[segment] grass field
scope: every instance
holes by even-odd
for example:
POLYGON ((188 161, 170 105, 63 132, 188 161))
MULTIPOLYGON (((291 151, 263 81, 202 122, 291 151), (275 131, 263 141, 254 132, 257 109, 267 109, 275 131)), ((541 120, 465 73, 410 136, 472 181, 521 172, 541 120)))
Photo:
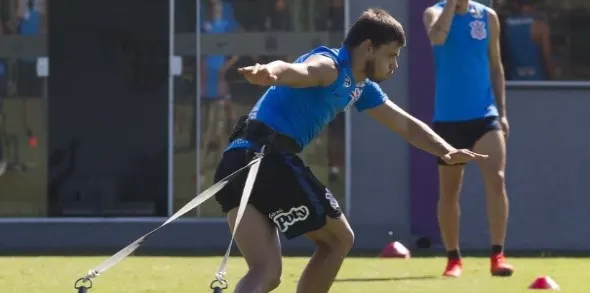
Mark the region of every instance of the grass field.
MULTIPOLYGON (((590 274, 590 261, 586 258, 512 258, 512 262, 517 268, 517 272, 510 278, 491 277, 488 272, 488 260, 484 258, 465 258, 465 273, 460 279, 443 279, 440 275, 445 260, 441 258, 414 258, 409 260, 368 258, 348 258, 344 265, 331 292, 343 293, 364 292, 400 292, 417 293, 421 292, 484 293, 501 293, 528 292, 527 288, 536 276, 549 275, 561 286, 562 291, 583 293, 590 292, 590 284, 586 282, 590 274)), ((130 257, 97 278, 90 293, 106 293, 211 292, 208 288, 214 272, 219 267, 220 257, 130 257)), ((0 257, 0 287, 2 293, 21 293, 28 292, 57 293, 76 292, 72 285, 75 279, 103 261, 105 257, 0 257)), ((294 293, 299 275, 306 263, 308 258, 292 257, 284 259, 284 264, 282 284, 275 292, 294 293)), ((242 258, 234 257, 229 261, 228 276, 230 288, 224 292, 232 292, 237 279, 247 269, 242 258)))

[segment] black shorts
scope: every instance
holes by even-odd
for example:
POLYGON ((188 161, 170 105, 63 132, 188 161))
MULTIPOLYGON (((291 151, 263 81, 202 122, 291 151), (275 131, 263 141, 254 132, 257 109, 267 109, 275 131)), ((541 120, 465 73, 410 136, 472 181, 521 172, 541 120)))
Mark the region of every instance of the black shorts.
MULTIPOLYGON (((500 130, 501 128, 498 117, 494 116, 478 119, 453 122, 433 122, 433 130, 446 141, 454 147, 460 149, 472 149, 477 141, 485 134, 490 131, 500 130)), ((437 163, 440 165, 447 165, 443 160, 439 158, 437 163)))
MULTIPOLYGON (((262 160, 256 180, 249 200, 250 204, 263 214, 284 234, 287 239, 291 239, 323 227, 326 222, 326 216, 333 218, 339 218, 342 212, 337 201, 329 190, 313 175, 311 170, 306 166, 300 158, 294 154, 266 154, 262 160)), ((215 174, 215 183, 249 163, 255 155, 252 151, 245 149, 233 149, 224 153, 215 174)), ((244 171, 233 179, 216 195, 216 199, 221 206, 224 213, 239 206, 243 188, 248 172, 244 171)))

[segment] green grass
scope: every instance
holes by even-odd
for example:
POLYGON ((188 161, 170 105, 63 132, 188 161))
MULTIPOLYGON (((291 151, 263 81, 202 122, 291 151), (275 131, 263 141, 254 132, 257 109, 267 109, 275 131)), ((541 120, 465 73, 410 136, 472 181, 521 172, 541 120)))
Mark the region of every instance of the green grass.
MULTIPOLYGON (((348 258, 345 263, 331 291, 340 293, 367 292, 400 292, 417 293, 421 292, 484 293, 499 293, 528 292, 527 288, 536 276, 549 275, 557 282, 565 292, 590 292, 590 284, 585 282, 590 270, 590 263, 587 259, 565 258, 512 258, 512 262, 518 270, 511 278, 490 277, 488 270, 488 260, 484 258, 465 258, 465 273, 460 279, 444 279, 439 276, 445 263, 443 258, 414 258, 409 260, 368 258, 348 258)), ((220 257, 130 257, 97 278, 90 293, 210 292, 208 288, 214 272, 219 267, 220 257)), ((0 262, 0 286, 2 293, 15 293, 32 292, 55 293, 76 292, 72 286, 75 279, 100 263, 106 257, 1 257, 0 262)), ((284 260, 282 284, 275 292, 294 293, 299 276, 308 258, 290 257, 284 260)), ((246 266, 242 258, 234 257, 229 261, 228 272, 228 280, 232 287, 224 292, 232 292, 237 280, 246 270, 246 266)))

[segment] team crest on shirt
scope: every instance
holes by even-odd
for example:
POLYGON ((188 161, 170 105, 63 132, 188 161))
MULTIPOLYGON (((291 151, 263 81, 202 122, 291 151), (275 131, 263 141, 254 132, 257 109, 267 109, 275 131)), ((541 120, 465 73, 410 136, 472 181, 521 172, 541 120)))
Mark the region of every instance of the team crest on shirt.
POLYGON ((351 92, 350 97, 351 100, 349 102, 343 111, 347 111, 352 105, 356 103, 360 97, 362 93, 363 88, 361 87, 355 87, 355 89, 351 92))
POLYGON ((470 21, 471 33, 471 37, 477 40, 483 40, 487 38, 487 31, 485 22, 484 22, 480 20, 475 20, 471 22, 470 21))
POLYGON ((345 76, 343 85, 345 88, 349 88, 351 86, 352 82, 350 77, 349 76, 345 76))

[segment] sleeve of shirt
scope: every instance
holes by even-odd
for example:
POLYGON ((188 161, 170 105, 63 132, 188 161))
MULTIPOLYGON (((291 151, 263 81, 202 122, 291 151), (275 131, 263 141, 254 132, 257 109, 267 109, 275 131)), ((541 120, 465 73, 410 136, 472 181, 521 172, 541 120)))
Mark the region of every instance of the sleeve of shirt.
POLYGON ((360 98, 355 104, 356 109, 360 112, 366 110, 379 106, 385 103, 388 99, 386 94, 385 94, 377 83, 371 81, 367 81, 360 98))
POLYGON ((332 59, 335 63, 338 69, 338 77, 331 85, 327 86, 328 88, 332 89, 332 90, 336 88, 341 84, 341 80, 343 79, 343 71, 342 73, 340 62, 338 58, 337 52, 333 51, 326 47, 318 47, 308 56, 316 55, 320 55, 332 59))

